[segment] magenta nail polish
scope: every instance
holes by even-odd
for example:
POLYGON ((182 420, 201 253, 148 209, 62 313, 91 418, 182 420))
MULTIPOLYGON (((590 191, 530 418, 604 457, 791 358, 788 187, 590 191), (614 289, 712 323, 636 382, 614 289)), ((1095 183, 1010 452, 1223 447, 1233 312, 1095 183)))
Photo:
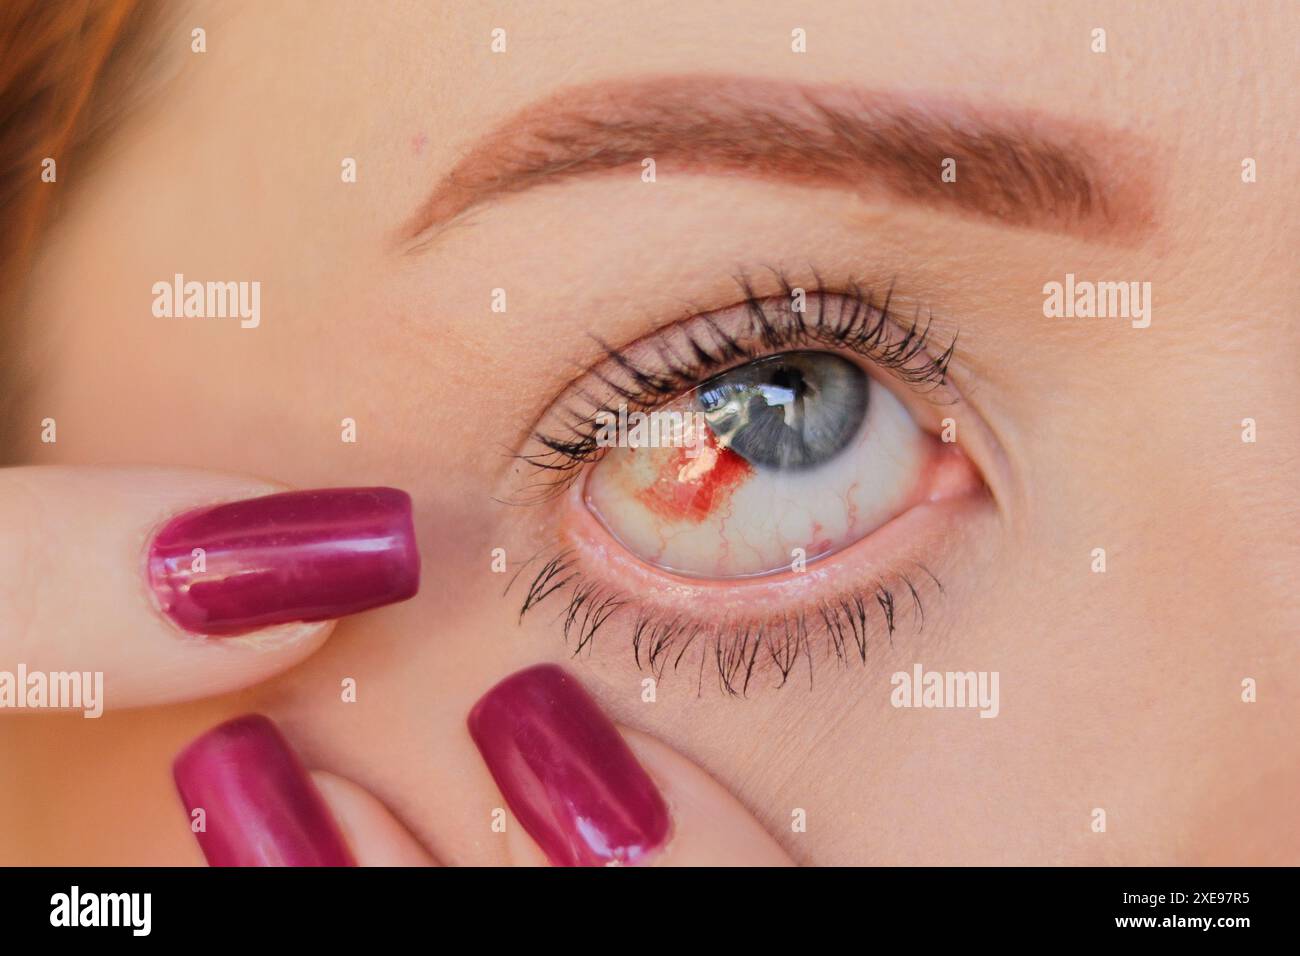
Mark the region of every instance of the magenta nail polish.
POLYGON ((194 833, 210 866, 352 866, 356 865, 328 809, 299 760, 273 722, 256 713, 225 722, 194 741, 174 760, 174 781, 194 827, 195 811, 202 808, 203 829, 194 833))
POLYGON ((641 863, 666 841, 670 826, 669 813, 661 795, 608 718, 576 681, 555 665, 541 665, 518 672, 496 685, 476 703, 468 718, 469 731, 512 812, 555 866, 590 866, 641 863))
POLYGON ((158 532, 149 549, 148 576, 162 610, 185 630, 206 635, 235 635, 282 623, 332 619, 412 597, 418 591, 420 560, 415 538, 409 496, 403 491, 381 487, 328 489, 281 493, 193 510, 175 517, 158 532))

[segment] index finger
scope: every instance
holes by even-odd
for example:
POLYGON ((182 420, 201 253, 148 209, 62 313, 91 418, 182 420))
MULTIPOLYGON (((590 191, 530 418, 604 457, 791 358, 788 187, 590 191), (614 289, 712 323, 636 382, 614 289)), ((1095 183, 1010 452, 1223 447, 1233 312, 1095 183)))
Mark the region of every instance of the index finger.
POLYGON ((408 495, 393 488, 341 488, 291 492, 258 480, 200 472, 159 469, 38 467, 0 470, 0 708, 67 706, 50 693, 79 684, 59 675, 99 676, 104 697, 83 710, 148 705, 199 698, 255 684, 301 661, 324 642, 335 618, 409 598, 417 591, 420 565, 408 495))

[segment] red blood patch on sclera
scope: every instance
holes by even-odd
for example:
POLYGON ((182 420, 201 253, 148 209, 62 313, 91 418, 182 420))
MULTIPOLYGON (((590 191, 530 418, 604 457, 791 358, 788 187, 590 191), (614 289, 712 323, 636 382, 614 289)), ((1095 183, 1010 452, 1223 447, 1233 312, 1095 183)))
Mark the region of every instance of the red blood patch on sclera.
POLYGON ((665 457, 654 482, 637 493, 637 498, 654 513, 664 518, 680 522, 701 523, 717 511, 753 473, 754 468, 744 457, 728 448, 718 448, 711 433, 705 445, 693 459, 688 453, 693 449, 679 448, 665 457))

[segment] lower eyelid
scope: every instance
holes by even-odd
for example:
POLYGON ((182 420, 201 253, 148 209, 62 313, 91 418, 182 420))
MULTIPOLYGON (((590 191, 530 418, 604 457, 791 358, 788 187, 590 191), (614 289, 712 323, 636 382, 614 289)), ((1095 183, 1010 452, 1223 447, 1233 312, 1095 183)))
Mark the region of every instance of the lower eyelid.
POLYGON ((886 648, 930 634, 944 635, 944 607, 952 592, 940 581, 961 570, 993 566, 983 553, 994 538, 991 520, 995 514, 986 496, 979 494, 920 504, 854 547, 797 575, 736 585, 669 579, 633 558, 574 513, 561 533, 562 549, 538 576, 531 568, 525 576, 531 602, 549 593, 549 617, 561 624, 566 644, 576 657, 596 644, 613 644, 617 658, 663 679, 668 671, 683 671, 683 678, 704 681, 707 668, 725 694, 747 697, 752 689, 782 687, 793 676, 813 686, 813 673, 830 663, 868 665, 886 648), (878 537, 875 553, 863 545, 878 537))
POLYGON ((930 437, 939 449, 928 470, 924 489, 910 508, 848 547, 795 572, 752 579, 714 581, 676 577, 642 562, 617 543, 585 506, 581 479, 551 501, 531 543, 534 557, 517 570, 506 592, 521 604, 520 617, 560 631, 572 655, 589 653, 598 642, 613 664, 661 678, 679 670, 686 681, 715 680, 725 695, 748 696, 751 691, 813 680, 814 672, 829 665, 869 665, 888 649, 944 639, 948 607, 977 593, 981 576, 997 566, 999 511, 981 475, 959 447, 930 437))
POLYGON ((585 660, 599 643, 596 659, 629 675, 649 672, 660 680, 671 670, 700 693, 706 679, 730 696, 801 682, 830 665, 879 668, 882 652, 920 653, 951 635, 952 612, 974 602, 987 575, 999 568, 1000 514, 977 472, 952 449, 935 465, 928 497, 860 541, 800 573, 754 580, 713 582, 673 577, 648 566, 623 550, 585 508, 579 487, 550 502, 537 523, 514 524, 523 537, 507 543, 506 553, 532 555, 520 564, 510 563, 511 576, 504 594, 533 632, 552 639, 559 630, 570 653, 585 660))
POLYGON ((714 581, 676 577, 644 563, 615 542, 582 502, 580 485, 565 495, 559 545, 572 569, 580 572, 584 585, 623 602, 617 615, 625 622, 635 615, 686 618, 706 626, 743 621, 756 625, 800 612, 815 611, 822 604, 859 592, 875 583, 901 583, 922 587, 934 577, 931 568, 944 567, 965 536, 962 530, 978 524, 979 517, 992 512, 977 473, 955 448, 946 448, 935 463, 928 493, 915 505, 844 550, 807 566, 806 570, 755 579, 714 581))

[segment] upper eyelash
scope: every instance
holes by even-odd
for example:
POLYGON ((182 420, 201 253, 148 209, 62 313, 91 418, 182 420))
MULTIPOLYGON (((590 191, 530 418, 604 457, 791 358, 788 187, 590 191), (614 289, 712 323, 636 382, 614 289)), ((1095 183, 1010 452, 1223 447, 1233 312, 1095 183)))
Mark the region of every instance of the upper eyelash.
POLYGON ((597 458, 600 414, 615 411, 610 401, 621 399, 630 409, 649 410, 667 402, 730 367, 780 349, 805 345, 833 345, 863 356, 915 389, 926 391, 943 386, 956 344, 956 337, 936 356, 929 349, 932 314, 922 324, 920 307, 908 324, 898 322, 892 309, 893 283, 877 305, 874 293, 849 279, 841 288, 827 288, 816 273, 814 287, 804 289, 806 298, 816 297, 816 316, 794 311, 792 302, 796 289, 782 273, 773 270, 784 295, 759 297, 746 275, 735 276, 743 297, 736 307, 743 308, 749 320, 745 335, 728 334, 707 313, 698 317, 705 332, 681 331, 683 341, 675 347, 662 340, 655 349, 662 366, 655 370, 635 361, 631 356, 596 339, 619 378, 595 371, 591 373, 612 392, 612 400, 598 400, 579 392, 589 406, 580 411, 564 406, 553 413, 560 420, 554 432, 535 430, 530 438, 542 448, 514 456, 553 479, 529 486, 529 499, 545 498, 566 488, 582 467, 597 458), (832 297, 840 303, 838 309, 827 309, 827 300, 832 297))

